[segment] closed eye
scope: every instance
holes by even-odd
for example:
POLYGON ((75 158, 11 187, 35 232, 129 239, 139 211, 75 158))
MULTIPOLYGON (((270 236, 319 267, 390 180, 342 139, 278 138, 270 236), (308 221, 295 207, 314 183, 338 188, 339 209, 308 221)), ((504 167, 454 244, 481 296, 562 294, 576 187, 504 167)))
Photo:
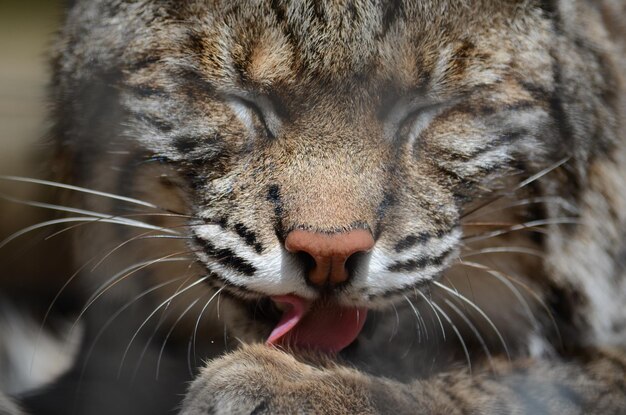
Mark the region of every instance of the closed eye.
POLYGON ((250 131, 258 133, 260 128, 269 139, 274 139, 278 132, 280 125, 280 121, 268 102, 256 102, 250 99, 237 95, 229 95, 228 102, 238 117, 250 131))
POLYGON ((410 111, 402 120, 396 128, 396 137, 401 137, 413 141, 417 139, 421 134, 441 112, 444 106, 441 104, 430 104, 432 105, 421 106, 410 111))
POLYGON ((438 102, 406 102, 406 100, 400 100, 389 113, 386 123, 385 134, 390 140, 406 142, 408 139, 409 145, 413 146, 413 143, 430 124, 434 118, 438 116, 446 105, 438 102))

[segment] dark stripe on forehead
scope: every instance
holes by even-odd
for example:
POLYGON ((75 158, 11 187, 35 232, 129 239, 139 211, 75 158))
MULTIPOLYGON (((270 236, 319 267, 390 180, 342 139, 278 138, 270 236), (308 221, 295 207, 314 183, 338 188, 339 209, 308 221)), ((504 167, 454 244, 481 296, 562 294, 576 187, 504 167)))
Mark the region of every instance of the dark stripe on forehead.
POLYGON ((202 73, 194 69, 186 68, 177 68, 173 74, 174 79, 180 80, 181 86, 187 89, 185 91, 187 96, 193 99, 199 96, 215 97, 215 88, 208 81, 202 73))
POLYGON ((459 77, 464 76, 468 67, 477 56, 474 55, 476 48, 475 44, 469 41, 464 41, 457 47, 456 47, 446 69, 445 74, 446 77, 455 76, 459 77))
POLYGON ((152 127, 162 133, 167 133, 173 130, 173 125, 159 116, 151 114, 136 112, 132 112, 131 115, 132 116, 139 121, 152 127))
POLYGON ((204 41, 203 36, 195 30, 189 30, 187 40, 186 38, 185 46, 193 52, 199 58, 204 56, 206 47, 204 41))
POLYGON ((558 12, 558 0, 538 0, 538 7, 546 12, 549 17, 556 17, 556 16, 558 12))
POLYGON ((271 0, 270 5, 271 8, 275 15, 276 19, 278 23, 282 23, 286 21, 286 8, 283 1, 279 0, 271 0))
POLYGON ((404 3, 400 0, 392 0, 386 1, 382 18, 382 27, 380 37, 384 37, 392 26, 395 24, 398 19, 403 19, 405 16, 404 3))
POLYGON ((130 92, 134 95, 139 98, 154 98, 154 97, 166 99, 170 99, 169 94, 162 88, 152 85, 126 85, 125 89, 130 92))
POLYGON ((325 11, 321 1, 313 1, 313 6, 312 8, 314 16, 320 21, 322 22, 326 22, 327 20, 326 12, 325 11))
POLYGON ((160 54, 156 51, 148 51, 144 55, 136 54, 141 57, 132 61, 125 66, 125 70, 132 73, 148 68, 160 62, 161 58, 160 54))

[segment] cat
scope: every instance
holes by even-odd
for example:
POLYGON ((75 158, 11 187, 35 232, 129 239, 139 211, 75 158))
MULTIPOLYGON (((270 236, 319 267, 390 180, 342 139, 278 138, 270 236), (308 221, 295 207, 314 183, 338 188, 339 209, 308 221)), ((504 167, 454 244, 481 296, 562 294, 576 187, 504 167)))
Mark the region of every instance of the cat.
POLYGON ((625 187, 624 3, 610 0, 477 1, 141 1, 93 0, 75 2, 60 33, 53 62, 52 99, 51 180, 36 183, 59 189, 53 209, 70 214, 59 221, 70 228, 75 281, 86 294, 78 315, 86 333, 72 371, 39 395, 22 400, 27 411, 39 413, 166 413, 177 406, 189 380, 195 378, 182 402, 182 414, 219 413, 625 413, 626 362, 625 187), (199 357, 210 359, 198 374, 199 357))

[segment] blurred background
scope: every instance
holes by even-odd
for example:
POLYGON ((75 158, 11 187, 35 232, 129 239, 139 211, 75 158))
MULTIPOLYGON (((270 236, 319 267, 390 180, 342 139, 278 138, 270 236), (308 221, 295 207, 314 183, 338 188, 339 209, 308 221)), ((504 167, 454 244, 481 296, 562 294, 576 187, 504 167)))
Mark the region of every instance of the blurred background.
MULTIPOLYGON (((28 354, 33 357, 34 350, 27 350, 33 343, 30 332, 39 330, 30 321, 41 322, 43 313, 51 302, 51 292, 57 292, 65 274, 62 270, 63 256, 48 243, 41 243, 45 236, 41 233, 34 233, 6 244, 7 237, 33 224, 50 218, 51 212, 15 203, 10 198, 26 200, 45 200, 49 191, 41 187, 0 180, 0 392, 16 393, 33 388, 60 373, 70 363, 68 358, 51 349, 42 353, 43 359, 24 358, 28 354), (15 344, 21 344, 16 350, 15 344)), ((63 14, 62 2, 54 0, 1 0, 0 5, 0 174, 31 177, 45 177, 47 168, 44 161, 46 152, 45 138, 49 125, 46 116, 47 109, 46 88, 48 82, 51 48, 63 14)))
MULTIPOLYGON (((62 203, 52 197, 55 188, 9 180, 3 175, 47 179, 52 165, 48 159, 51 153, 47 138, 51 126, 47 114, 50 105, 46 96, 50 67, 51 49, 68 0, 0 0, 0 414, 4 413, 2 407, 2 393, 20 399, 31 413, 69 414, 67 399, 74 399, 74 413, 85 413, 78 404, 90 407, 89 413, 134 413, 135 406, 147 413, 158 407, 171 407, 178 402, 190 377, 186 365, 180 365, 180 360, 167 358, 177 333, 173 334, 163 357, 160 342, 153 342, 153 348, 145 349, 152 339, 137 339, 127 361, 139 363, 126 365, 133 376, 121 384, 117 371, 125 345, 146 315, 144 311, 135 316, 133 307, 97 342, 89 343, 97 346, 92 358, 86 375, 76 373, 88 366, 77 363, 67 376, 76 383, 65 383, 66 390, 48 386, 73 366, 84 332, 82 324, 71 325, 84 303, 74 291, 79 289, 71 278, 75 271, 70 260, 72 246, 67 239, 72 232, 58 233, 59 228, 48 226, 36 229, 37 225, 61 216, 56 210, 32 206, 37 203, 62 203), (154 370, 158 363, 163 379, 155 379, 154 370), (42 395, 28 401, 30 394, 42 395), (121 325, 125 325, 126 332, 120 332, 121 325)), ((201 326, 198 341, 198 356, 209 356, 207 350, 222 350, 223 328, 207 330, 201 326)), ((185 333, 183 353, 186 357, 189 328, 180 323, 180 330, 185 333)), ((176 316, 177 307, 187 307, 184 299, 169 309, 176 316)), ((110 316, 105 313, 92 313, 106 320, 110 316)), ((104 301, 103 309, 110 311, 109 303, 104 301)), ((184 272, 190 272, 186 263, 184 272)))
MULTIPOLYGON (((34 177, 45 177, 45 136, 49 125, 46 118, 48 104, 46 98, 50 50, 63 13, 62 2, 55 0, 2 0, 0 4, 0 175, 12 175, 34 177)), ((6 196, 22 199, 36 199, 44 196, 41 187, 13 183, 5 180, 0 181, 0 241, 20 229, 44 218, 46 212, 7 201, 6 196)), ((37 255, 13 244, 9 244, 5 249, 0 249, 0 294, 16 295, 25 289, 37 289, 38 284, 45 281, 33 280, 25 263, 39 261, 37 255)))
MULTIPOLYGON (((49 125, 46 119, 47 106, 46 89, 49 75, 48 64, 51 46, 63 12, 61 1, 51 0, 1 0, 0 5, 0 175, 12 175, 43 178, 46 174, 45 155, 46 151, 45 138, 49 125)), ((31 359, 19 358, 27 355, 29 350, 13 350, 20 339, 29 339, 31 327, 23 321, 30 314, 34 321, 39 321, 50 302, 51 291, 57 292, 64 273, 60 269, 62 256, 48 245, 33 242, 42 239, 42 234, 36 234, 35 239, 21 238, 0 248, 0 390, 10 393, 17 393, 31 388, 62 370, 69 362, 62 356, 44 352, 46 359, 39 359, 29 368, 31 359)), ((0 245, 10 235, 34 223, 46 220, 50 214, 42 209, 31 208, 12 202, 6 198, 29 200, 45 200, 46 192, 39 186, 32 186, 0 180, 0 245)), ((29 345, 33 341, 25 341, 20 344, 29 345)))
POLYGON ((8 172, 24 174, 29 173, 30 167, 27 163, 29 159, 29 149, 45 134, 45 87, 47 82, 49 49, 55 32, 61 19, 62 10, 60 1, 52 0, 27 1, 11 0, 3 0, 0 5, 0 138, 2 145, 0 155, 0 170, 4 175, 8 172))

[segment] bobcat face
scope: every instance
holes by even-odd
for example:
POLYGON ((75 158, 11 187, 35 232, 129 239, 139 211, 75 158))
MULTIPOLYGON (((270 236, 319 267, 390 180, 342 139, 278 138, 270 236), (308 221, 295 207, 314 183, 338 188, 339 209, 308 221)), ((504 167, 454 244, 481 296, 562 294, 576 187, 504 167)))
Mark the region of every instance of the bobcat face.
MULTIPOLYGON (((265 295, 295 294, 313 300, 323 293, 335 296, 339 302, 361 304, 410 289, 432 278, 451 260, 459 237, 458 214, 453 192, 437 176, 434 167, 416 160, 426 155, 413 131, 395 131, 400 127, 376 116, 381 103, 368 97, 356 97, 348 92, 343 96, 332 96, 337 87, 330 86, 328 93, 300 94, 284 91, 284 98, 276 103, 289 114, 279 119, 271 108, 255 110, 261 106, 234 101, 221 104, 225 113, 230 113, 229 125, 238 127, 231 137, 224 134, 219 139, 227 152, 217 156, 223 168, 218 174, 202 165, 192 175, 208 178, 195 188, 200 196, 197 215, 205 221, 194 228, 197 246, 208 248, 200 255, 208 268, 228 284, 265 295), (277 118, 275 134, 260 130, 265 118, 277 118), (352 98, 366 103, 355 107, 352 98)), ((215 133, 228 130, 227 125, 218 125, 215 133)), ((320 91, 321 86, 310 86, 311 90, 320 91)))
MULTIPOLYGON (((124 13, 135 17, 119 37, 108 39, 97 30, 90 31, 96 39, 79 40, 80 32, 68 38, 107 49, 89 62, 115 81, 115 96, 122 105, 119 136, 138 145, 146 157, 167 162, 186 180, 186 196, 194 217, 191 228, 192 245, 215 285, 239 298, 254 299, 290 295, 316 302, 319 298, 348 307, 382 307, 436 278, 455 258, 461 246, 463 212, 482 196, 507 183, 526 179, 513 175, 517 166, 533 172, 563 157, 565 148, 555 131, 555 104, 551 101, 554 77, 548 21, 541 9, 530 4, 478 2, 473 10, 447 2, 396 2, 388 6, 365 2, 256 2, 228 2, 198 9, 193 3, 124 5, 124 13)), ((116 9, 102 4, 101 32, 115 22, 116 9)), ((80 84, 80 70, 67 76, 80 84)), ((79 52, 70 59, 85 65, 79 52)))

